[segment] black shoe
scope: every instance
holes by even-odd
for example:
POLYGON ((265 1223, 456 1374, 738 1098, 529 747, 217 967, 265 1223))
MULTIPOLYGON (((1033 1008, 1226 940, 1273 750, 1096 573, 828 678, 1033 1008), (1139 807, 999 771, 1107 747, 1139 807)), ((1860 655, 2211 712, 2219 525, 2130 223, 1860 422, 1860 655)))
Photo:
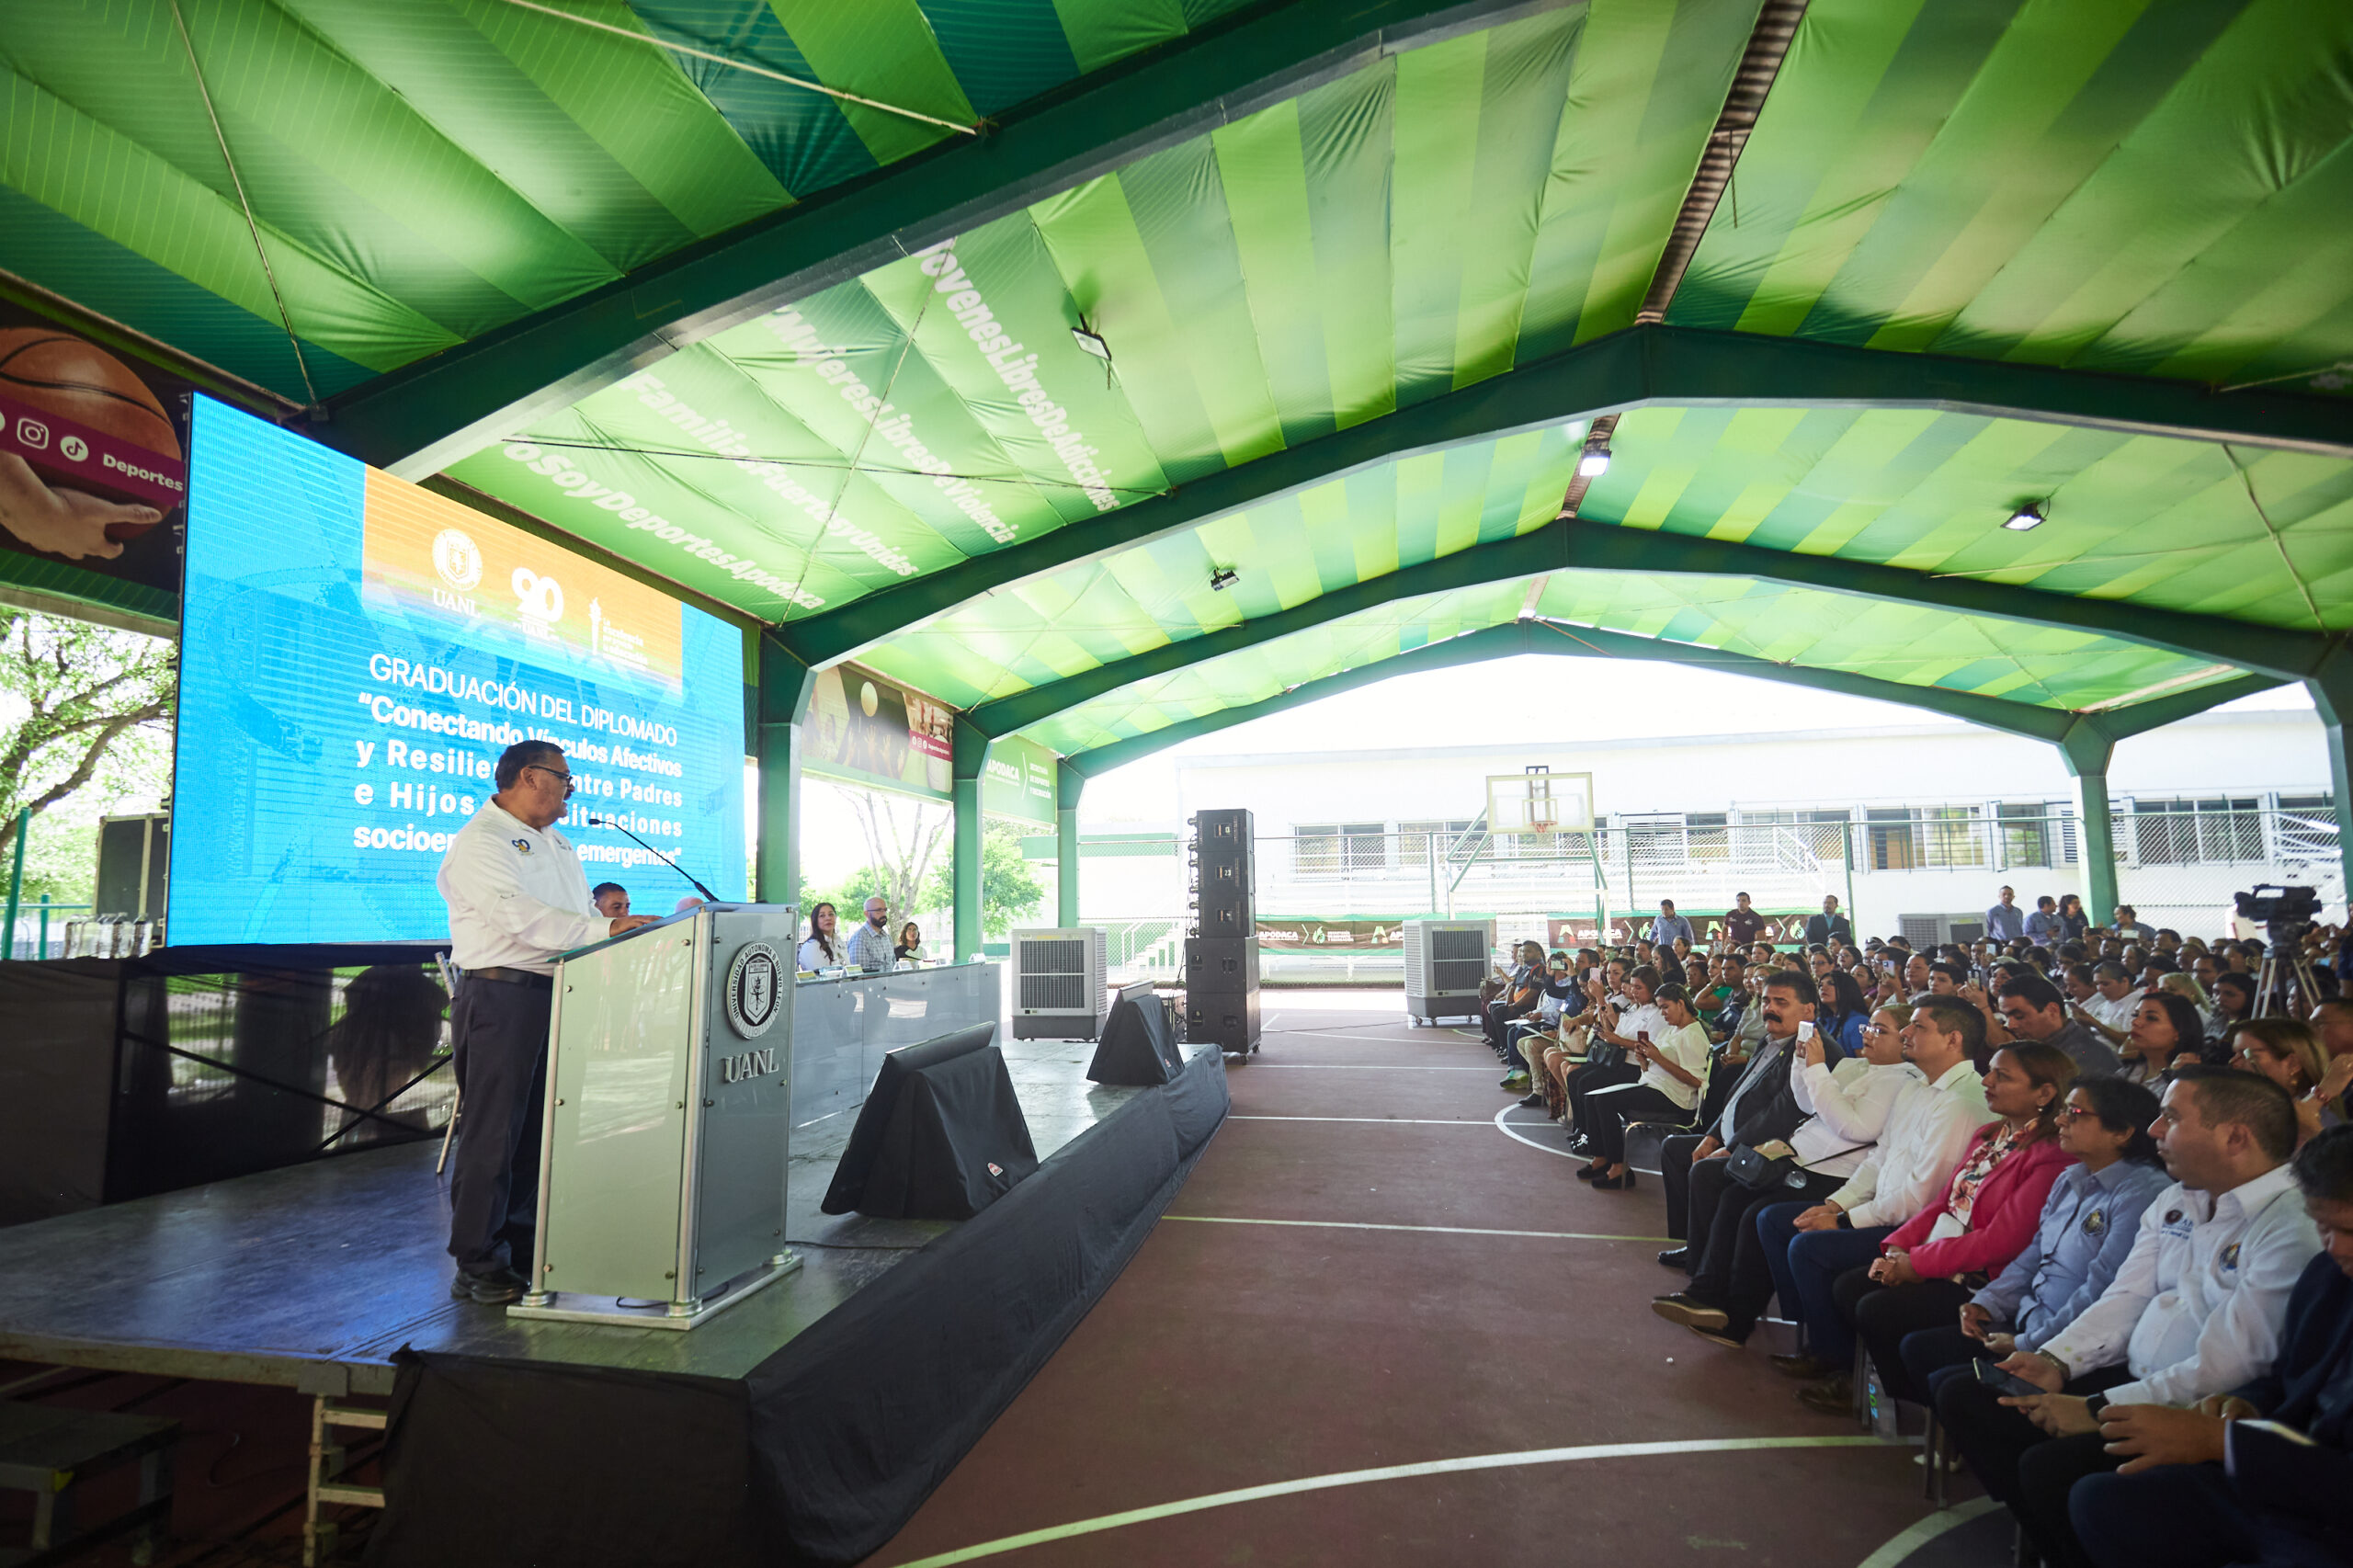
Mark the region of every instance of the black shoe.
POLYGON ((1597 1163, 1581 1166, 1574 1173, 1575 1178, 1582 1181, 1592 1182, 1599 1179, 1606 1174, 1607 1165, 1597 1163))
POLYGON ((1590 1185, 1594 1190, 1612 1191, 1622 1190, 1631 1190, 1635 1187, 1636 1180, 1633 1171, 1630 1168, 1623 1176, 1615 1177, 1605 1176, 1598 1176, 1593 1178, 1590 1185))
POLYGON ((1536 1091, 1529 1094, 1518 1102, 1520 1107, 1526 1108, 1541 1108, 1546 1103, 1544 1096, 1541 1091, 1536 1091))
POLYGON ((527 1283, 523 1277, 503 1267, 485 1272, 474 1273, 460 1270, 451 1280, 451 1294, 453 1298, 484 1305, 502 1305, 518 1301, 526 1291, 527 1283))
POLYGON ((1657 1261, 1662 1265, 1673 1268, 1688 1270, 1690 1263, 1688 1245, 1662 1251, 1657 1254, 1657 1261))
POLYGON ((1721 1332, 1729 1324, 1729 1315, 1723 1309, 1709 1304, 1683 1292, 1655 1298, 1651 1304, 1654 1312, 1667 1321, 1680 1325, 1721 1332))

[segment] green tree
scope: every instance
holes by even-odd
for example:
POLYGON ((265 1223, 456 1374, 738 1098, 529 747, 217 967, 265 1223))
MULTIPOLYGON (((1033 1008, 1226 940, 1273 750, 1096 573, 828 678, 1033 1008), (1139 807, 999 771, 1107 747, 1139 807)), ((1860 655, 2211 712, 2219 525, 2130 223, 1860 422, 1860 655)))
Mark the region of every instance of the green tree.
MULTIPOLYGON (((176 693, 176 652, 170 642, 57 617, 0 607, 0 869, 13 858, 18 812, 28 812, 35 819, 99 778, 109 761, 144 763, 143 770, 165 777, 170 717, 176 693)), ((40 849, 41 835, 28 848, 40 849)))
MULTIPOLYGON (((982 917, 984 940, 1004 939, 1017 924, 1035 918, 1041 910, 1045 890, 1031 870, 1022 849, 1023 828, 1014 823, 984 818, 982 848, 982 917)), ((935 871, 926 897, 934 907, 953 908, 953 868, 946 865, 935 871)))

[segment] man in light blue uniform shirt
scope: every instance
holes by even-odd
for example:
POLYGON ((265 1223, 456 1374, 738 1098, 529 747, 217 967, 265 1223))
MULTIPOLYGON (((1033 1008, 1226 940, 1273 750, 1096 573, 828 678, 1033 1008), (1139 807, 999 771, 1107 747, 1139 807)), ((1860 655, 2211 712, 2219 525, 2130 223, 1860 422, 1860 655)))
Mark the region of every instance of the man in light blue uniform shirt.
POLYGON ((2004 886, 1999 889, 1998 902, 1986 911, 1987 935, 1997 942, 2006 943, 2025 935, 2025 912, 2019 909, 2015 901, 2015 892, 2011 887, 2004 886))
POLYGON ((1661 903, 1660 913, 1650 925, 1648 938, 1655 947, 1665 948, 1679 936, 1688 942, 1696 943, 1696 936, 1689 921, 1677 914, 1673 901, 1665 900, 1661 903))

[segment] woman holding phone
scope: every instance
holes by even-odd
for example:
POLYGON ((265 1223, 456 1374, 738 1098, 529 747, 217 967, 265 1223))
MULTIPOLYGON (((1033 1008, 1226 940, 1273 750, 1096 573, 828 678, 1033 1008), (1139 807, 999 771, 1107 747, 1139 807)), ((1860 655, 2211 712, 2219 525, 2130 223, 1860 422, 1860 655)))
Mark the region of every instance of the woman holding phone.
POLYGON ((1631 1190, 1635 1186, 1634 1175, 1625 1161, 1625 1131, 1629 1122, 1656 1118, 1680 1122, 1688 1119, 1706 1084, 1711 1042, 1692 1010, 1686 989, 1668 983, 1659 988, 1655 1002, 1666 1028, 1654 1036, 1643 1034, 1631 1049, 1641 1074, 1637 1080, 1589 1092, 1585 1098, 1598 1154, 1576 1174, 1597 1190, 1631 1190))

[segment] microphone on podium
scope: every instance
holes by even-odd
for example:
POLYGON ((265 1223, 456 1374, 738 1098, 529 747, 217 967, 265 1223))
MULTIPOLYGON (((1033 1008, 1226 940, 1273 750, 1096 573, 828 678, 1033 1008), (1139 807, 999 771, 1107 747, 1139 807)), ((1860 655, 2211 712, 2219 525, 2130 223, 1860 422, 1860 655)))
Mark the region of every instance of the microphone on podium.
POLYGON ((706 901, 715 903, 723 902, 718 895, 686 870, 673 859, 647 843, 636 834, 614 822, 591 816, 586 819, 589 826, 608 827, 622 833, 670 868, 694 886, 706 901))

